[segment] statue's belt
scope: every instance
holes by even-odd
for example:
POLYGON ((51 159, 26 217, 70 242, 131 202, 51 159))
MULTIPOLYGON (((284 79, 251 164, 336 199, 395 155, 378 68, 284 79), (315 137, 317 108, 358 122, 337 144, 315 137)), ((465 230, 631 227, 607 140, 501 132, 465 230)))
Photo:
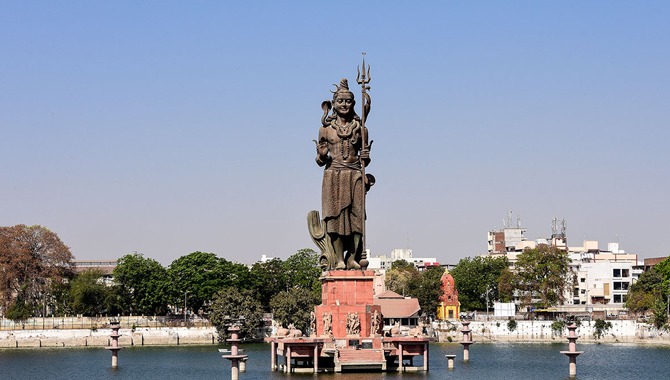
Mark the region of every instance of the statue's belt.
POLYGON ((345 162, 332 161, 329 167, 325 170, 359 170, 361 169, 361 165, 360 161, 353 162, 349 163, 345 162))

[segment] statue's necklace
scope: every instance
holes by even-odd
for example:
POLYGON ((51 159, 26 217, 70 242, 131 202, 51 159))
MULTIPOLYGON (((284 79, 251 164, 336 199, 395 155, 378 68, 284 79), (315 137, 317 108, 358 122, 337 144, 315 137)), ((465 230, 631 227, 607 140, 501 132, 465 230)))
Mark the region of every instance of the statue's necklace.
POLYGON ((345 125, 343 126, 339 125, 335 119, 333 123, 336 128, 336 129, 338 135, 341 139, 348 138, 350 137, 353 131, 355 123, 353 120, 345 125))

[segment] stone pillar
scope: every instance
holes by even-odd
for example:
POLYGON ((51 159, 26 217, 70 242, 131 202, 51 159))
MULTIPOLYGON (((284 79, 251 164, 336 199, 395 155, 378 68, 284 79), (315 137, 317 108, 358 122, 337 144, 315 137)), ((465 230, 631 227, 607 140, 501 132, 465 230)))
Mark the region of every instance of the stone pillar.
POLYGON ((424 371, 428 371, 429 369, 429 354, 428 343, 426 342, 424 346, 424 371))
POLYGON ((577 373, 576 368, 576 357, 585 351, 576 351, 576 342, 578 338, 576 332, 577 326, 574 324, 566 327, 569 331, 567 338, 569 342, 569 351, 559 351, 569 357, 569 373, 570 377, 574 377, 577 373))
POLYGON ((118 351, 124 347, 119 347, 118 342, 119 337, 122 336, 118 332, 120 328, 120 323, 117 321, 110 321, 110 326, 112 330, 112 334, 110 336, 112 340, 111 343, 111 347, 105 347, 112 352, 112 367, 117 369, 118 365, 118 351))
POLYGON ((232 363, 231 378, 233 380, 239 380, 239 375, 238 360, 236 359, 232 359, 232 363))
POLYGON ((403 363, 403 347, 402 343, 399 342, 398 356, 399 364, 398 370, 401 372, 405 371, 404 370, 403 363))
POLYGON ((456 356, 457 355, 445 355, 446 358, 447 356, 448 362, 448 369, 454 369, 454 360, 456 356))
POLYGON ((276 349, 276 344, 274 340, 272 340, 271 343, 271 370, 276 372, 277 368, 276 358, 277 354, 276 349))
POLYGON ((291 348, 289 345, 285 344, 285 351, 286 359, 285 357, 286 363, 286 369, 287 373, 291 373, 291 348))
POLYGON ((464 357, 464 361, 467 362, 469 361, 469 346, 474 343, 471 338, 471 334, 470 336, 471 331, 469 328, 470 321, 463 321, 462 323, 463 327, 462 327, 461 331, 463 335, 462 341, 459 343, 463 345, 464 351, 463 355, 464 357))
POLYGON ((318 373, 318 358, 319 360, 318 351, 318 343, 316 343, 314 347, 314 356, 313 360, 314 372, 315 374, 318 373))
POLYGON ((248 359, 249 358, 245 358, 240 360, 239 371, 242 372, 246 372, 246 362, 248 359))

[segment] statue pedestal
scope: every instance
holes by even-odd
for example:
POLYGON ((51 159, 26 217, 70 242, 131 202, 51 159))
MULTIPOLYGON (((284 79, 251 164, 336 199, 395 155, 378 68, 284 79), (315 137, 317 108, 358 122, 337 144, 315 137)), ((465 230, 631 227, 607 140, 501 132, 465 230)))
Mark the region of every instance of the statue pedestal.
MULTIPOLYGON (((278 355, 282 355, 285 363, 282 368, 286 372, 317 372, 321 370, 340 372, 344 370, 368 370, 391 371, 427 370, 428 343, 434 339, 427 337, 415 337, 403 336, 383 338, 377 331, 371 334, 372 320, 375 311, 381 316, 382 306, 374 304, 374 272, 358 270, 327 271, 322 278, 322 304, 315 307, 316 333, 317 337, 303 338, 274 337, 266 339, 276 345, 276 352, 272 353, 273 359, 278 355), (357 315, 359 328, 355 331, 347 330, 347 324, 351 315, 357 315), (413 367, 412 363, 415 356, 423 356, 427 359, 421 367, 413 367), (330 324, 324 322, 324 316, 330 319, 330 324), (404 361, 410 361, 410 366, 403 365, 404 361), (303 363, 312 362, 312 367, 303 363), (321 367, 319 361, 326 365, 321 367)), ((382 318, 380 331, 384 323, 382 318)))

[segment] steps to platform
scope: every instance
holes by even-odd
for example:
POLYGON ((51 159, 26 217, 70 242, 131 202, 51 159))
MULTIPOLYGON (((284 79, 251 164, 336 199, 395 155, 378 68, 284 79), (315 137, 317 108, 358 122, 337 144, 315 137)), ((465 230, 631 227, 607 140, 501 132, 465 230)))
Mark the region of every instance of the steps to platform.
POLYGON ((350 349, 344 349, 342 350, 338 350, 335 363, 336 367, 336 372, 340 372, 343 368, 352 367, 359 369, 363 369, 365 368, 386 370, 386 359, 384 355, 384 350, 380 349, 362 349, 358 350, 350 349))

